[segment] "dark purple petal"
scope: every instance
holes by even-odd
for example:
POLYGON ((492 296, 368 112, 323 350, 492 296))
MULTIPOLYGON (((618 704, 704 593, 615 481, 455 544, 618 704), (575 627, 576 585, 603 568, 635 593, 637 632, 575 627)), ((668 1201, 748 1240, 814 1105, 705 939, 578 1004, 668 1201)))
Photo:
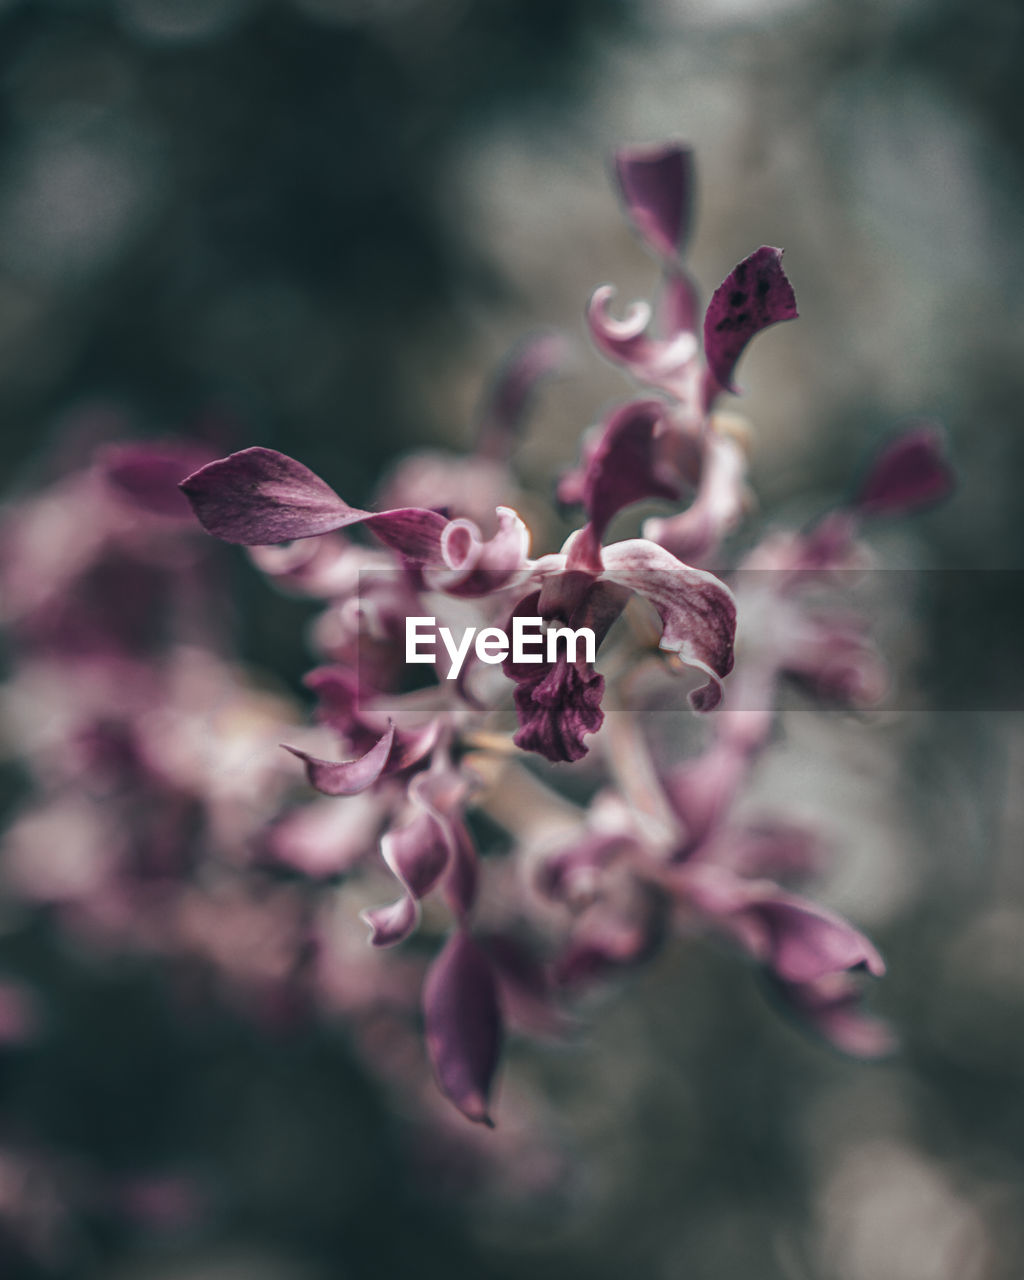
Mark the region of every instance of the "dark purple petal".
POLYGON ((704 343, 706 359, 712 376, 719 387, 736 392, 732 379, 736 364, 749 341, 758 333, 773 324, 794 318, 798 315, 794 293, 781 265, 782 250, 763 245, 735 267, 715 292, 708 307, 704 322, 704 343))
POLYGON ((570 346, 563 336, 555 333, 532 335, 516 346, 503 363, 478 412, 478 455, 499 459, 506 459, 516 443, 535 391, 542 379, 558 371, 567 361, 570 346))
POLYGON ((209 451, 198 446, 172 443, 132 444, 110 446, 101 452, 99 464, 107 479, 120 496, 139 508, 163 516, 185 519, 189 516, 188 505, 179 487, 182 480, 209 460, 209 451))
POLYGON ((465 823, 460 819, 451 819, 452 841, 452 855, 445 883, 445 895, 460 922, 464 921, 476 900, 479 880, 479 865, 476 849, 465 823))
POLYGON ((659 465, 658 439, 665 420, 665 405, 661 400, 651 399, 630 402, 613 410, 606 420, 601 438, 587 461, 583 489, 584 510, 591 524, 593 538, 599 542, 613 517, 626 506, 643 499, 655 497, 673 499, 679 496, 678 482, 659 465))
POLYGON ((628 216, 646 243, 660 258, 674 261, 683 250, 690 231, 694 186, 693 154, 689 148, 673 143, 619 149, 614 156, 616 175, 628 216))
POLYGON ((443 1094, 470 1120, 494 1127, 488 1110, 491 1086, 500 1056, 503 1031, 496 983, 489 960, 477 943, 461 930, 454 934, 432 965, 424 983, 423 1002, 427 1051, 443 1094))
POLYGON ((570 663, 563 653, 555 664, 540 663, 527 669, 534 673, 516 682, 514 700, 520 726, 512 741, 521 749, 535 752, 554 762, 573 762, 585 756, 588 750, 582 738, 599 730, 604 717, 600 707, 604 686, 604 678, 582 661, 570 663))
POLYGON ((395 726, 389 722, 388 728, 373 747, 360 757, 346 762, 324 761, 296 748, 284 744, 286 749, 305 763, 308 778, 311 785, 324 794, 331 796, 349 796, 364 791, 375 783, 383 773, 391 755, 395 737, 395 726))
POLYGON ((944 437, 939 428, 930 424, 922 424, 903 433, 885 447, 875 459, 853 503, 864 515, 904 514, 938 502, 951 494, 955 484, 955 476, 946 456, 944 437))
POLYGON ((271 449, 253 447, 206 465, 180 484, 205 530, 226 541, 251 545, 265 545, 318 535, 364 522, 383 542, 412 559, 428 563, 438 561, 440 538, 447 521, 440 513, 420 508, 404 508, 377 514, 350 507, 325 482, 299 462, 271 449))
POLYGON ((712 574, 683 564, 663 548, 645 539, 633 539, 613 544, 603 550, 604 579, 627 587, 646 598, 658 612, 662 622, 661 648, 675 653, 683 663, 706 673, 710 677, 709 682, 690 695, 691 704, 698 711, 712 710, 721 700, 721 680, 732 670, 736 617, 735 602, 729 589, 712 574))

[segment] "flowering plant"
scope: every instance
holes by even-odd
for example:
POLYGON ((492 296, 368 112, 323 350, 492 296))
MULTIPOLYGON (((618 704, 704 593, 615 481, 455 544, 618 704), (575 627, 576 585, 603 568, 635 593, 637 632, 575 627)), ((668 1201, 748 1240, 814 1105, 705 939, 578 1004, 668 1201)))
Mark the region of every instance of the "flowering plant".
POLYGON ((686 147, 672 144, 618 152, 614 171, 627 215, 661 270, 659 296, 614 318, 610 285, 596 290, 585 313, 593 345, 644 390, 610 409, 584 440, 580 462, 559 481, 558 499, 584 516, 559 551, 530 558, 530 530, 502 492, 514 492, 511 457, 534 385, 559 362, 559 339, 540 337, 515 352, 497 382, 468 457, 411 457, 387 480, 379 509, 355 509, 301 463, 273 450, 252 447, 201 467, 181 485, 203 527, 221 539, 250 546, 256 563, 280 585, 326 602, 315 640, 323 661, 307 677, 321 721, 344 745, 336 760, 293 747, 314 787, 339 808, 320 843, 294 839, 305 810, 284 818, 272 835, 273 854, 324 887, 381 859, 396 881, 395 901, 363 911, 374 947, 392 947, 411 937, 431 894, 444 897, 454 924, 424 979, 422 1005, 427 1048, 441 1089, 469 1119, 491 1124, 491 1090, 506 1025, 534 1031, 557 1027, 566 995, 653 954, 672 931, 703 928, 729 938, 767 971, 785 1003, 816 1031, 849 1053, 871 1057, 888 1047, 888 1031, 861 1010, 857 972, 883 973, 878 950, 854 926, 793 890, 817 863, 817 836, 780 815, 740 817, 736 805, 755 760, 770 741, 780 684, 790 678, 831 702, 866 706, 884 690, 884 671, 861 618, 822 608, 809 588, 863 562, 862 525, 875 515, 907 512, 946 494, 951 482, 938 430, 922 423, 883 448, 854 499, 801 531, 768 533, 740 562, 731 588, 721 549, 749 510, 744 440, 718 406, 752 337, 798 312, 779 248, 760 247, 727 274, 701 317, 697 289, 682 260, 691 225, 694 160, 686 147), (403 689, 407 621, 448 615, 498 629, 525 617, 595 635, 601 662, 568 651, 528 664, 506 655, 499 672, 474 654, 430 688, 403 689), (680 763, 649 739, 645 707, 669 704, 688 715, 678 684, 688 671, 699 675, 689 706, 710 721, 702 750, 680 763), (512 847, 506 858, 480 860, 469 818, 480 807, 504 826, 512 847), (673 509, 645 520, 639 537, 608 541, 610 525, 626 509, 653 499, 673 509), (559 793, 559 766, 584 768, 591 799, 577 807, 559 793), (351 538, 357 526, 374 535, 380 549, 351 538), (509 692, 519 726, 507 738, 509 692), (614 681, 615 711, 601 706, 614 681))

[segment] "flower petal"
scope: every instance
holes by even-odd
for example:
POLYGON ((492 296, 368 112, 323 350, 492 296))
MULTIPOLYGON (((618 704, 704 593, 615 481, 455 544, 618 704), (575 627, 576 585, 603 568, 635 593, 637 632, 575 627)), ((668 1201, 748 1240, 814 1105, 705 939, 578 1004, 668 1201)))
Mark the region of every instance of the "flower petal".
POLYGON ((674 261, 683 250, 690 231, 694 186, 693 155, 691 149, 677 143, 619 149, 614 156, 615 172, 628 216, 645 242, 660 258, 674 261))
POLYGON ((446 827, 433 813, 420 812, 407 826, 390 830, 381 840, 381 852, 385 862, 402 885, 403 897, 390 906, 362 911, 361 917, 371 928, 371 944, 379 948, 396 945, 410 935, 419 920, 419 901, 439 883, 450 863, 452 852, 450 834, 446 827))
POLYGON ((708 307, 704 322, 704 348, 709 370, 719 387, 736 392, 732 379, 736 363, 748 343, 756 334, 773 324, 794 318, 798 315, 794 293, 781 264, 782 250, 763 245, 736 266, 715 292, 708 307))
MULTIPOLYGON (((666 329, 663 338, 649 335, 651 312, 647 303, 634 302, 620 321, 608 314, 608 306, 615 293, 613 286, 601 286, 593 294, 587 308, 586 319, 591 338, 598 351, 610 360, 623 366, 629 374, 639 382, 667 390, 679 399, 684 399, 696 365, 698 346, 695 332, 688 327, 666 329)), ((691 288, 682 276, 675 276, 666 287, 670 295, 663 300, 661 315, 679 320, 692 304, 691 288)))
POLYGON ((448 520, 437 512, 415 507, 375 513, 350 507, 326 483, 298 461, 271 449, 253 447, 205 465, 180 484, 204 529, 223 540, 248 545, 265 545, 318 535, 363 522, 386 544, 412 559, 434 564, 439 558, 439 540, 448 520))
POLYGON ((139 509, 178 519, 188 519, 188 507, 179 488, 181 481, 209 459, 210 451, 197 445, 173 442, 161 443, 111 445, 101 452, 99 464, 107 479, 117 492, 139 509))
POLYGON ((689 696, 695 710, 709 711, 721 701, 721 680, 732 670, 736 617, 735 601, 729 589, 714 575, 684 564, 663 548, 645 539, 633 539, 612 544, 603 550, 604 579, 630 588, 647 599, 655 608, 662 620, 661 648, 676 653, 682 662, 706 673, 711 679, 689 696))
POLYGON ((704 560, 716 549, 723 538, 736 527, 745 511, 747 500, 745 481, 747 466, 746 454, 738 442, 727 436, 713 436, 708 441, 702 464, 701 478, 697 496, 689 508, 677 515, 667 518, 651 518, 643 523, 643 535, 659 544, 686 562, 704 560))
POLYGON ((845 972, 829 975, 814 982, 796 984, 776 983, 775 990, 785 1007, 809 1028, 842 1052, 861 1059, 876 1059, 894 1051, 896 1040, 891 1029, 886 1022, 867 1013, 863 1008, 863 990, 855 975, 845 972))
POLYGON ((503 1030, 496 983, 488 958, 478 944, 461 929, 454 934, 434 962, 425 981, 423 999, 427 1051, 443 1094, 470 1120, 494 1127, 488 1108, 491 1086, 500 1056, 503 1030))
POLYGON ((517 440, 536 388, 542 379, 558 371, 568 358, 570 345, 565 337, 556 333, 542 333, 528 337, 511 351, 499 370, 478 411, 478 456, 506 459, 517 440))
POLYGON ((868 939, 840 916, 801 898, 780 892, 750 907, 766 928, 767 954, 763 957, 777 976, 784 981, 798 983, 814 982, 830 974, 863 967, 876 976, 884 974, 885 964, 877 950, 868 939))
POLYGON ((390 721, 387 729, 374 746, 361 756, 349 761, 337 762, 322 760, 296 748, 283 744, 288 751, 304 762, 310 784, 325 795, 334 796, 350 796, 366 790, 378 780, 388 764, 395 738, 395 727, 390 721))
POLYGON ((886 446, 875 459, 853 504, 863 515, 903 514, 938 502, 950 494, 955 484, 954 474, 945 454, 943 434, 935 425, 925 423, 904 432, 886 446))

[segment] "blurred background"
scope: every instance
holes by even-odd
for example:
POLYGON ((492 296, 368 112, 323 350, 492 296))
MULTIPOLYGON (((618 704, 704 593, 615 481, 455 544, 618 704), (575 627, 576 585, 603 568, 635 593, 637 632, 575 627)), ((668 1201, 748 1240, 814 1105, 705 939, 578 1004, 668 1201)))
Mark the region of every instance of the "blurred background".
MULTIPOLYGON (((487 373, 525 330, 555 326, 579 340, 576 363, 544 394, 518 463, 525 486, 545 497, 589 422, 625 385, 585 349, 581 309, 596 284, 614 281, 624 298, 648 295, 656 273, 621 218, 606 167, 614 146, 675 136, 696 146, 699 187, 691 266, 707 293, 758 244, 783 245, 802 316, 757 342, 741 368, 742 410, 754 424, 753 479, 766 513, 800 519, 844 495, 872 446, 908 415, 945 423, 962 484, 947 507, 875 539, 883 563, 911 571, 882 622, 914 701, 867 719, 794 710, 757 786, 825 826, 836 852, 823 895, 877 938, 891 966, 874 999, 903 1042, 894 1059, 874 1066, 843 1061, 776 1020, 735 957, 682 944, 600 1002, 581 1037, 556 1051, 514 1049, 506 1088, 535 1094, 545 1147, 482 1176, 437 1171, 397 1106, 338 1029, 259 1031, 230 1004, 182 1020, 154 961, 68 942, 52 915, 5 907, 0 923, 0 1116, 0 1238, 11 1236, 3 1275, 158 1280, 311 1280, 392 1275, 738 1277, 777 1280, 1014 1280, 1024 1265, 1024 702, 1020 682, 1024 360, 1024 103, 1019 90, 1024 10, 1005 0, 425 0, 0 0, 0 418, 9 509, 75 473, 106 440, 179 437, 215 453, 259 443, 293 453, 359 504, 404 449, 461 445, 487 373)), ((308 606, 275 595, 239 554, 215 549, 203 622, 261 672, 263 698, 300 709, 308 606)), ((74 815, 26 832, 24 741, 62 691, 19 681, 25 638, 8 645, 3 799, 19 886, 78 829, 74 815)), ((19 555, 46 545, 57 510, 37 512, 19 555)), ((88 537, 87 508, 60 537, 88 537)))

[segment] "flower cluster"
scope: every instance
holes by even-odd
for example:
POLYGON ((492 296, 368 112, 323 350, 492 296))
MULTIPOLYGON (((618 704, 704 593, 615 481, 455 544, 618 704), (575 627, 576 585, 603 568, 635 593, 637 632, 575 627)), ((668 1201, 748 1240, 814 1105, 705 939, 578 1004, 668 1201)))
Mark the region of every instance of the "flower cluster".
MULTIPOLYGON (((668 145, 619 152, 615 172, 627 215, 662 273, 657 303, 635 303, 621 320, 610 315, 611 287, 597 289, 586 312, 593 345, 640 386, 643 393, 611 408, 584 440, 581 459, 559 482, 561 504, 582 509, 582 522, 558 551, 530 557, 530 532, 515 508, 511 458, 535 384, 559 362, 558 339, 534 339, 512 356, 481 415, 475 447, 467 457, 418 456, 397 467, 373 509, 354 508, 300 462, 267 448, 250 448, 198 468, 181 486, 202 526, 217 538, 251 547, 254 560, 280 587, 325 601, 314 636, 321 663, 306 677, 322 724, 342 745, 333 760, 292 745, 314 789, 331 799, 284 814, 266 838, 269 855, 301 874, 325 899, 385 866, 394 880, 394 900, 362 912, 375 948, 395 947, 418 930, 427 902, 443 901, 454 924, 423 981, 422 1008, 426 1047, 442 1091, 469 1119, 491 1124, 491 1089, 506 1027, 545 1032, 558 1028, 568 994, 653 954, 672 932, 697 928, 727 936, 764 968, 786 1003, 817 1031, 850 1052, 871 1056, 886 1047, 886 1030, 860 1010, 856 973, 884 971, 876 948, 851 925, 793 889, 817 863, 816 835, 775 814, 754 821, 738 816, 736 804, 754 761, 770 740, 780 684, 790 678, 832 702, 865 706, 884 690, 884 671, 861 618, 821 603, 811 588, 864 561, 861 526, 874 516, 909 511, 945 495, 951 482, 937 429, 916 425, 883 449, 853 500, 803 531, 768 534, 739 564, 732 587, 708 568, 749 509, 744 443, 718 405, 751 338, 798 313, 779 249, 762 246, 728 273, 701 317, 697 289, 682 262, 691 222, 693 163, 688 148, 668 145), (516 616, 595 633, 602 668, 572 652, 529 665, 507 658, 499 670, 470 655, 454 679, 410 690, 404 658, 406 620, 425 616, 506 628, 516 616), (680 763, 647 739, 645 709, 653 704, 707 719, 704 749, 680 763), (480 860, 471 814, 478 807, 506 828, 506 856, 480 860), (645 519, 639 537, 609 540, 610 526, 629 507, 654 500, 671 512, 645 519), (593 795, 584 809, 560 795, 560 765, 584 769, 593 795)), ((425 920, 432 935, 443 927, 433 908, 425 920)))

